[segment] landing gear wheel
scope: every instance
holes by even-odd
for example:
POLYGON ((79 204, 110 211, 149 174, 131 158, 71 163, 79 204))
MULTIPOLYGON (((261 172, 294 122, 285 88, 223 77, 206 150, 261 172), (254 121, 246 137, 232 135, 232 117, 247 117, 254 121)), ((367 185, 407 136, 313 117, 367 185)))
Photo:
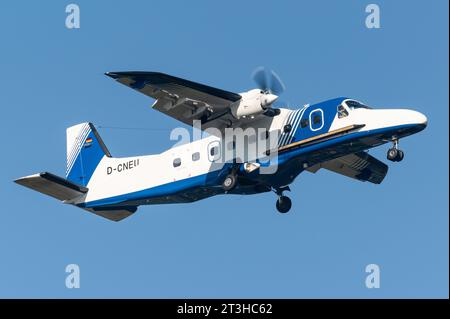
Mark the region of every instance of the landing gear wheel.
POLYGON ((399 155, 399 150, 395 148, 392 148, 388 150, 387 155, 387 159, 394 162, 397 161, 398 153, 399 155))
POLYGON ((225 191, 229 191, 233 189, 236 185, 236 181, 237 181, 236 175, 232 174, 228 174, 230 175, 227 175, 222 184, 222 186, 225 191))
POLYGON ((395 148, 391 148, 390 150, 389 148, 387 155, 387 159, 394 162, 399 162, 403 160, 404 156, 404 152, 401 150, 395 148))
POLYGON ((276 207, 279 212, 284 214, 285 213, 286 213, 291 209, 292 203, 289 197, 285 196, 280 196, 277 201, 276 203, 276 207))
POLYGON ((404 152, 402 150, 398 150, 397 156, 395 160, 398 162, 402 161, 404 157, 404 152))

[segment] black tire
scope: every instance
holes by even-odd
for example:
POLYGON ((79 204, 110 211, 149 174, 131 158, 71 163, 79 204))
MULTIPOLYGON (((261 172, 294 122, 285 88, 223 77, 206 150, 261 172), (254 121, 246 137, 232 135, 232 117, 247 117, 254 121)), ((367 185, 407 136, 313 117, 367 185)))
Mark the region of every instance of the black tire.
POLYGON ((291 209, 292 203, 290 198, 286 196, 280 196, 276 203, 276 207, 279 212, 284 214, 285 213, 286 213, 291 209))
POLYGON ((398 153, 399 153, 397 149, 393 148, 392 148, 388 150, 387 155, 387 159, 391 161, 397 161, 398 153))
POLYGON ((236 181, 237 181, 236 175, 230 174, 228 175, 227 175, 222 184, 222 186, 225 191, 229 191, 233 189, 236 185, 236 181))
POLYGON ((402 150, 398 150, 397 157, 396 156, 396 161, 399 162, 403 160, 404 156, 404 152, 402 150))

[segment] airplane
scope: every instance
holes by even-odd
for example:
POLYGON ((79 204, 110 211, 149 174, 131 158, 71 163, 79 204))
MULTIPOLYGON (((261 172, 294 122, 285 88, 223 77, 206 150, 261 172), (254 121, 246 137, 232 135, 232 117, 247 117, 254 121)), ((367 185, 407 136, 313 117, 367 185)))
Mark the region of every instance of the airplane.
POLYGON ((203 137, 181 145, 176 145, 159 154, 128 157, 113 157, 93 124, 88 122, 75 125, 67 128, 67 165, 65 178, 46 172, 19 178, 14 182, 113 221, 119 221, 133 214, 142 205, 178 203, 189 203, 220 194, 232 194, 249 195, 272 191, 277 196, 276 209, 281 213, 286 213, 291 209, 292 201, 284 192, 290 191, 289 185, 304 171, 315 173, 322 168, 361 181, 380 184, 387 174, 388 166, 368 153, 369 149, 388 143, 393 143, 387 154, 387 160, 399 163, 404 157, 404 152, 399 149, 399 139, 422 131, 428 125, 426 116, 414 110, 402 109, 375 109, 353 98, 339 97, 311 105, 307 104, 297 109, 275 106, 279 96, 286 87, 275 72, 261 67, 254 72, 253 77, 259 87, 242 93, 234 93, 163 73, 134 71, 104 73, 116 81, 154 99, 152 108, 200 130, 205 133, 203 137))

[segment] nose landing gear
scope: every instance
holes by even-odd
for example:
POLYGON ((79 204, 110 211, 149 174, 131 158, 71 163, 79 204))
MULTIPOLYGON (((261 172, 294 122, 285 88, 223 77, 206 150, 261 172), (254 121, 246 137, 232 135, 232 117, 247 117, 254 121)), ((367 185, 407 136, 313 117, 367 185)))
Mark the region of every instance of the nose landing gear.
POLYGON ((291 209, 292 203, 290 198, 286 196, 280 196, 276 202, 276 207, 279 212, 284 214, 285 213, 286 213, 291 209))
POLYGON ((404 153, 402 150, 398 149, 398 140, 396 139, 392 142, 394 143, 392 148, 389 149, 387 153, 387 159, 394 162, 398 162, 402 161, 404 157, 404 153))
POLYGON ((291 209, 292 205, 291 199, 288 197, 283 195, 283 192, 286 191, 290 191, 289 187, 283 187, 285 188, 276 189, 275 191, 278 196, 278 198, 276 202, 276 207, 278 211, 279 212, 283 214, 288 212, 291 209))

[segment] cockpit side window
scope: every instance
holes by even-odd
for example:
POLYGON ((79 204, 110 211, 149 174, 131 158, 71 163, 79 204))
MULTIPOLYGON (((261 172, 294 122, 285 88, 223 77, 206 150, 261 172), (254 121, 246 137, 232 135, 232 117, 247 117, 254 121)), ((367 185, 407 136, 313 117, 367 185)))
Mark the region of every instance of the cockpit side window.
POLYGON ((338 118, 343 118, 347 116, 348 116, 348 112, 343 105, 339 105, 337 109, 338 114, 338 118))
POLYGON ((359 102, 354 100, 347 100, 345 103, 351 110, 361 108, 370 109, 370 107, 359 102))

